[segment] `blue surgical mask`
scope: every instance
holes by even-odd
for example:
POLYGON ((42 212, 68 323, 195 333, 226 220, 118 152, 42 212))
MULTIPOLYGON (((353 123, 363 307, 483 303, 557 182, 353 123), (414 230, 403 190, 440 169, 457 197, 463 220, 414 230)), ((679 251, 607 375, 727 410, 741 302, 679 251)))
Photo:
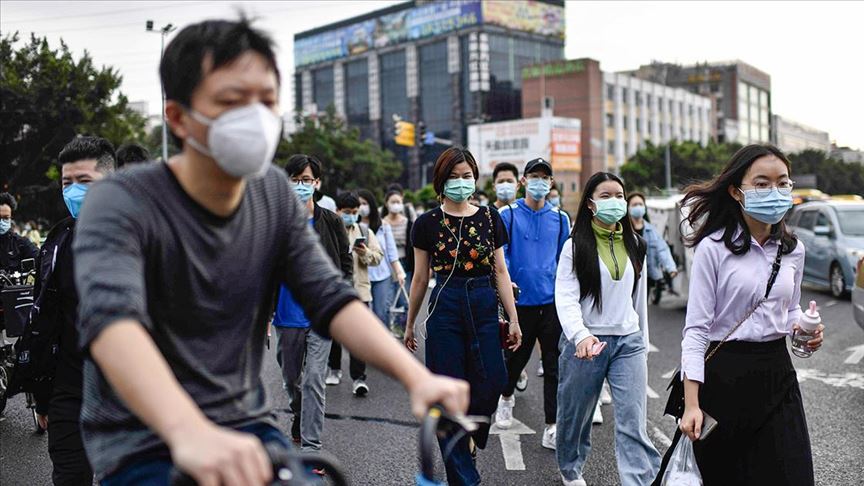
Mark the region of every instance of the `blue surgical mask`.
POLYGON ((556 207, 560 207, 560 197, 554 197, 549 199, 548 198, 548 202, 553 206, 556 207))
POLYGON ((495 186, 497 199, 501 201, 507 202, 514 201, 516 194, 516 183, 503 182, 498 184, 495 186))
POLYGON ((357 214, 341 213, 341 217, 345 226, 350 227, 357 223, 357 214))
POLYGON ((77 219, 79 215, 81 206, 83 202, 90 185, 86 184, 75 183, 68 186, 63 189, 63 195, 64 201, 72 217, 77 219))
POLYGON ((530 197, 536 201, 539 201, 545 197, 551 190, 551 182, 537 178, 529 178, 527 181, 526 192, 530 197))
POLYGON ((301 182, 293 183, 294 188, 298 196, 303 203, 308 202, 312 197, 314 193, 315 189, 313 184, 305 184, 301 182))
POLYGON ((6 234, 11 228, 11 219, 0 219, 0 235, 6 234))
POLYGON ((594 214, 599 220, 606 224, 614 224, 621 220, 627 213, 627 204, 624 199, 616 198, 607 198, 609 199, 591 200, 595 203, 596 211, 594 214))
POLYGON ((771 191, 765 194, 759 194, 756 189, 742 190, 738 189, 744 196, 744 202, 742 205, 744 212, 753 218, 761 222, 768 224, 775 224, 782 220, 787 211, 793 206, 793 200, 791 194, 787 195, 782 195, 777 188, 772 188, 771 191))
POLYGON ((457 179, 448 179, 445 184, 443 193, 445 197, 457 203, 463 202, 470 198, 476 190, 476 184, 474 178, 467 179, 459 178, 457 179))
POLYGON ((646 213, 646 209, 645 206, 634 206, 629 209, 629 213, 631 217, 638 220, 639 219, 643 218, 646 213))

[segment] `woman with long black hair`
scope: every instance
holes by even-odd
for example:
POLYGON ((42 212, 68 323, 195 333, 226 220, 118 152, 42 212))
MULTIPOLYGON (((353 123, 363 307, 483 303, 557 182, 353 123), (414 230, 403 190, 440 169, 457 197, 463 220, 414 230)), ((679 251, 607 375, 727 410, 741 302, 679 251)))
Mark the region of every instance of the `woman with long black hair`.
MULTIPOLYGON (((418 291, 411 292, 405 339, 408 348, 415 352, 418 346, 414 328, 429 280, 429 268, 437 274, 435 287, 430 296, 426 329, 425 354, 427 368, 440 374, 467 380, 470 386, 469 414, 491 417, 507 382, 499 325, 498 298, 511 319, 509 326, 509 348, 514 351, 522 343, 511 280, 506 265, 502 247, 507 243, 507 233, 497 211, 490 208, 473 206, 467 200, 475 193, 478 167, 470 151, 451 146, 440 155, 434 167, 433 185, 443 205, 418 217, 411 238, 416 266, 412 287, 418 291)), ((439 440, 444 460, 448 484, 452 486, 475 485, 481 483, 475 462, 474 447, 485 448, 490 425, 486 424, 469 437, 458 440, 449 453, 449 439, 439 440)))
POLYGON ((598 401, 604 379, 610 383, 614 407, 616 451, 620 483, 625 486, 641 486, 649 483, 655 476, 660 464, 660 456, 648 437, 646 430, 647 348, 648 340, 647 313, 647 283, 643 273, 645 266, 645 243, 634 231, 628 218, 623 182, 614 174, 601 172, 593 175, 586 183, 570 239, 565 243, 559 260, 556 280, 555 301, 563 332, 560 345, 557 426, 557 457, 563 483, 569 486, 586 485, 581 471, 589 455, 592 416, 598 401))
MULTIPOLYGON (((688 188, 682 204, 691 208, 687 221, 695 230, 687 243, 696 247, 691 271, 688 308, 682 343, 682 370, 684 382, 685 408, 679 429, 694 442, 694 451, 705 485, 814 485, 810 443, 800 390, 786 346, 786 337, 793 333, 802 314, 800 304, 805 248, 787 229, 782 218, 792 205, 790 163, 782 152, 771 145, 749 145, 739 150, 716 179, 688 188), (717 428, 702 440, 703 410, 717 421, 717 428)), ((822 324, 808 344, 814 351, 822 345, 822 324)))
POLYGON ((396 294, 393 293, 393 283, 404 289, 406 278, 405 273, 401 265, 392 229, 388 223, 384 223, 379 213, 375 197, 368 189, 358 189, 357 193, 361 204, 359 211, 361 222, 367 225, 381 243, 384 254, 382 261, 377 266, 370 266, 368 270, 371 286, 373 311, 383 323, 387 324, 389 309, 396 294))

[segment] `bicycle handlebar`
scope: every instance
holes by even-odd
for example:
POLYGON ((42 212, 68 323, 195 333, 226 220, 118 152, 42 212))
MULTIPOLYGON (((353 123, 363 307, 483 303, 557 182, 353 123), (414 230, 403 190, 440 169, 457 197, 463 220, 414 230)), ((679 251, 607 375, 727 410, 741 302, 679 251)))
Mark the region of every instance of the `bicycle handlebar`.
POLYGON ((435 405, 429 409, 421 425, 420 430, 418 454, 420 465, 420 473, 417 479, 419 484, 439 485, 444 483, 435 482, 434 476, 435 454, 438 438, 444 439, 449 437, 455 441, 460 440, 462 435, 475 431, 479 427, 475 421, 484 419, 475 417, 456 416, 447 413, 441 405, 435 405))
MULTIPOLYGON (((321 484, 321 478, 316 475, 310 476, 309 472, 313 469, 324 469, 335 485, 345 486, 349 484, 345 475, 337 461, 329 455, 318 453, 299 453, 274 442, 270 442, 264 445, 268 457, 273 467, 273 480, 270 485, 279 486, 309 486, 321 484)), ((171 472, 170 481, 171 486, 196 486, 196 482, 191 476, 174 467, 171 472)))

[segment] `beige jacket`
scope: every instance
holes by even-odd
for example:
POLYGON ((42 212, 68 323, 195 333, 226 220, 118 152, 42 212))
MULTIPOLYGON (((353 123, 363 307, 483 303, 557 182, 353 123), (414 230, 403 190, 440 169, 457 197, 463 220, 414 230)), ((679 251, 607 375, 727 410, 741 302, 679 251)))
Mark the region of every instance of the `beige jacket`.
POLYGON ((364 225, 364 229, 361 233, 360 222, 347 229, 349 242, 354 263, 353 276, 354 287, 363 302, 368 303, 372 301, 371 284, 368 274, 368 267, 377 265, 383 260, 383 251, 374 233, 364 225), (355 240, 364 236, 364 233, 367 239, 366 244, 367 249, 365 254, 361 257, 355 249, 353 244, 355 240))

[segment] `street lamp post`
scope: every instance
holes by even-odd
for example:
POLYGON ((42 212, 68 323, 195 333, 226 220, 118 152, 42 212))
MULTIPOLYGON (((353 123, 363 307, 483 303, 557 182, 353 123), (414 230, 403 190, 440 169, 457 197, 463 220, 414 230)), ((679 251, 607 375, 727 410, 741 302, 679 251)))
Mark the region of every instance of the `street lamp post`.
MULTIPOLYGON (((160 65, 164 54, 164 49, 165 39, 167 35, 176 30, 176 27, 169 23, 158 29, 154 29, 154 22, 151 20, 146 20, 146 31, 148 32, 160 34, 161 38, 160 55, 160 65)), ((164 85, 160 82, 162 96, 161 97, 162 143, 162 158, 164 162, 167 162, 168 157, 167 140, 167 126, 165 114, 165 96, 164 85)))

